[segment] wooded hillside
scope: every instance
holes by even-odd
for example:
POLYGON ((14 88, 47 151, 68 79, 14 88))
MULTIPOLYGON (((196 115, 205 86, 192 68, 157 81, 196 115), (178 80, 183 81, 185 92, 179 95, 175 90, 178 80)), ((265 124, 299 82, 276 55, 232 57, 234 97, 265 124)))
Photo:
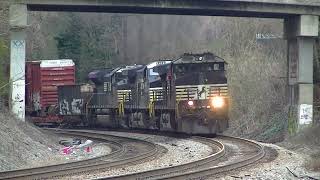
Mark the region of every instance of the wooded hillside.
MULTIPOLYGON (((286 74, 287 70, 286 51, 286 42, 282 38, 283 20, 270 19, 190 16, 151 15, 117 14, 32 12, 29 19, 27 50, 27 60, 70 58, 76 62, 78 82, 86 82, 87 74, 95 68, 112 67, 122 64, 142 64, 162 58, 174 58, 185 52, 199 52, 210 51, 225 59, 228 63, 228 77, 232 108, 230 112, 231 122, 231 133, 252 136, 257 139, 275 139, 282 138, 287 126, 286 74), (272 34, 279 38, 274 39, 256 40, 256 33, 272 34)), ((0 36, 1 54, 0 59, 2 64, 8 64, 8 35, 0 36)), ((1 20, 0 33, 8 33, 7 14, 7 9, 0 6, 1 20)), ((9 74, 3 68, 0 73, 9 74)), ((0 79, 0 85, 8 80, 0 79)))

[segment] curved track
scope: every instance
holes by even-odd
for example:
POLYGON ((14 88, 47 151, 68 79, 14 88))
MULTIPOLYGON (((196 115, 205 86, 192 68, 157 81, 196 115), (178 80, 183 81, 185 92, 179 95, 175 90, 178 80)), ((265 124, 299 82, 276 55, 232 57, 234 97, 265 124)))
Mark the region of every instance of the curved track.
POLYGON ((110 154, 89 159, 61 164, 54 165, 27 169, 21 169, 17 170, 0 172, 0 179, 35 179, 55 177, 65 175, 107 168, 120 166, 124 164, 133 163, 133 164, 146 159, 152 158, 158 155, 160 151, 163 151, 163 147, 160 147, 152 143, 145 141, 130 138, 113 136, 114 135, 109 135, 86 131, 57 130, 54 132, 66 135, 70 135, 80 137, 85 137, 108 143, 111 147, 112 151, 110 154))
MULTIPOLYGON (((164 148, 149 142, 136 139, 111 135, 102 132, 89 130, 57 130, 54 132, 75 136, 83 136, 106 142, 111 146, 113 150, 111 154, 90 159, 62 164, 29 169, 23 169, 14 171, 0 172, 0 179, 35 179, 56 177, 78 173, 92 171, 114 167, 119 167, 125 164, 135 164, 159 156, 164 150, 164 148)), ((256 162, 264 156, 264 148, 259 144, 249 140, 224 136, 218 136, 215 138, 211 138, 193 137, 194 140, 206 144, 216 150, 215 153, 196 161, 175 166, 147 171, 131 174, 116 176, 101 178, 102 179, 184 179, 201 178, 219 173, 228 171, 256 162)))
POLYGON ((220 151, 208 157, 201 159, 197 161, 172 167, 148 171, 125 175, 101 178, 102 179, 140 179, 138 180, 147 179, 189 179, 209 176, 215 174, 232 170, 255 162, 262 158, 265 154, 263 146, 260 145, 252 141, 244 139, 224 136, 218 136, 216 139, 198 138, 197 139, 207 144, 209 140, 220 148, 220 151))

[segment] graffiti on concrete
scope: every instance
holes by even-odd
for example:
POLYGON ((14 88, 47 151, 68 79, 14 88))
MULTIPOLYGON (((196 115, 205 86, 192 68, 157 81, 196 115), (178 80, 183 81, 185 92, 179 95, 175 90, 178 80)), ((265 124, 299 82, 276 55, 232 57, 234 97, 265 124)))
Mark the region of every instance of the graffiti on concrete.
POLYGON ((24 97, 25 85, 24 80, 19 80, 14 82, 13 81, 12 90, 12 100, 11 98, 12 104, 12 110, 13 112, 19 119, 24 120, 25 114, 25 106, 24 97))

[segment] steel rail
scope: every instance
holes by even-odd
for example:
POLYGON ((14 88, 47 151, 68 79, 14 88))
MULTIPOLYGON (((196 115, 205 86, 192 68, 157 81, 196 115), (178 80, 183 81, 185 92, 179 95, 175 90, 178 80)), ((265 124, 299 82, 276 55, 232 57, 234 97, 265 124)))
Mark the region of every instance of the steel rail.
POLYGON ((225 152, 225 147, 221 142, 211 139, 199 137, 195 137, 192 139, 194 139, 208 145, 212 148, 216 148, 220 149, 217 152, 210 155, 206 157, 200 159, 196 161, 191 162, 175 166, 152 170, 150 171, 146 171, 130 174, 125 175, 115 176, 100 178, 101 179, 119 179, 123 180, 132 179, 163 179, 166 175, 176 173, 180 173, 181 171, 192 170, 192 169, 200 167, 217 160, 225 155, 226 151, 225 152))
MULTIPOLYGON (((208 176, 242 167, 255 162, 262 158, 265 154, 263 146, 250 140, 239 138, 232 137, 228 136, 219 136, 219 137, 231 139, 233 141, 237 141, 254 147, 258 152, 248 158, 242 159, 237 161, 226 165, 218 166, 214 166, 215 162, 226 154, 225 150, 225 146, 220 141, 214 140, 210 140, 216 143, 221 149, 220 151, 213 155, 206 158, 201 159, 197 161, 181 165, 171 167, 136 173, 124 175, 99 178, 100 179, 119 179, 123 180, 132 179, 137 179, 141 180, 146 179, 183 179, 181 180, 192 178, 196 178, 208 176)), ((209 141, 205 138, 201 138, 202 141, 209 141)))
POLYGON ((113 167, 119 166, 125 164, 132 163, 148 158, 155 156, 158 153, 159 149, 155 144, 149 142, 131 138, 114 136, 114 135, 101 134, 97 134, 93 132, 76 131, 72 131, 61 131, 57 133, 60 133, 85 137, 88 137, 102 141, 106 141, 112 144, 120 146, 120 148, 110 154, 89 159, 85 160, 78 161, 60 164, 55 165, 32 168, 26 169, 22 169, 10 171, 6 171, 0 172, 0 179, 34 179, 47 178, 65 175, 95 170, 113 167), (134 142, 142 144, 149 146, 149 150, 145 152, 135 156, 127 158, 120 158, 126 153, 126 148, 120 143, 116 141, 111 141, 107 138, 109 138, 120 139, 123 141, 127 141, 134 142), (114 158, 118 160, 110 161, 110 158, 114 158))
POLYGON ((239 142, 243 142, 252 146, 256 148, 257 152, 256 154, 252 155, 249 157, 230 164, 220 166, 210 167, 199 170, 198 170, 191 172, 182 173, 178 175, 173 175, 162 178, 160 179, 174 179, 183 180, 187 178, 189 179, 191 178, 195 178, 204 177, 224 172, 230 171, 235 169, 240 168, 258 161, 258 160, 262 159, 265 155, 264 147, 258 143, 254 142, 254 141, 241 138, 239 138, 228 136, 221 136, 219 137, 228 138, 239 142))
MULTIPOLYGON (((0 179, 7 179, 18 178, 21 176, 27 175, 28 174, 32 174, 36 171, 41 171, 45 172, 49 169, 53 169, 54 168, 58 170, 62 170, 73 166, 78 166, 85 163, 91 163, 101 159, 110 158, 121 155, 125 152, 125 148, 119 143, 112 141, 108 141, 104 139, 94 138, 90 137, 90 138, 102 141, 107 143, 113 146, 114 147, 112 148, 117 150, 113 150, 110 154, 99 156, 93 158, 76 161, 73 162, 61 163, 53 165, 39 167, 22 169, 13 170, 0 172, 0 179)), ((69 135, 73 135, 75 134, 61 133, 60 134, 69 135)), ((81 136, 84 137, 86 136, 81 136)))

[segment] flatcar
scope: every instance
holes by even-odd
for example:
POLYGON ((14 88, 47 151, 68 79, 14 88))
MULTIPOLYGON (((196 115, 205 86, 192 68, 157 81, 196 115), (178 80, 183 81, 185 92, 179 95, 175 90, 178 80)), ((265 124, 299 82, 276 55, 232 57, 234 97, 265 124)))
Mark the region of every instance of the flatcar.
MULTIPOLYGON (((114 68, 115 69, 103 69, 94 71, 89 74, 89 78, 94 84, 95 90, 82 98, 83 105, 78 115, 86 118, 81 118, 80 124, 92 126, 133 129, 149 129, 154 130, 180 132, 190 134, 213 134, 224 131, 228 126, 228 109, 229 107, 227 79, 225 73, 226 62, 221 58, 212 53, 190 54, 185 53, 176 60, 159 60, 146 65, 137 65, 114 68)), ((59 96, 59 107, 62 103, 69 104, 74 100, 71 98, 63 98, 59 96)), ((59 90, 59 94, 68 94, 71 90, 63 90, 62 86, 59 90)), ((67 115, 67 113, 60 111, 60 115, 67 115)))

